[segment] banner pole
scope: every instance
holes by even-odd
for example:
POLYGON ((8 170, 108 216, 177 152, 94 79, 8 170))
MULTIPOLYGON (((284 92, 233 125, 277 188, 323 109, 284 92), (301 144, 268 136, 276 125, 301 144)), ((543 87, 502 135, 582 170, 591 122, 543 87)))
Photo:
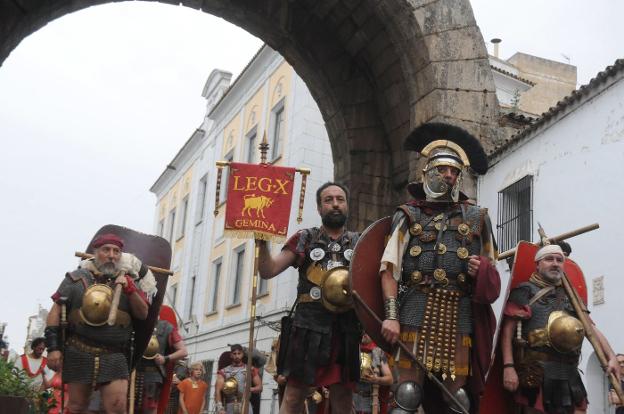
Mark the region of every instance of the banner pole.
POLYGON ((259 257, 259 250, 258 239, 254 239, 254 260, 252 280, 252 288, 250 312, 248 349, 247 356, 247 364, 245 385, 245 389, 243 399, 243 407, 242 414, 249 414, 249 401, 251 394, 250 389, 253 381, 252 374, 252 364, 254 348, 254 337, 256 312, 257 290, 258 267, 259 257))
MULTIPOLYGON (((256 236, 254 239, 254 259, 252 279, 252 286, 250 310, 249 333, 245 389, 243 399, 243 407, 242 414, 249 414, 249 404, 251 383, 253 382, 252 373, 252 365, 254 346, 254 338, 257 294, 257 284, 259 257, 259 240, 256 236)), ((261 157, 260 164, 267 164, 267 154, 269 147, 265 131, 262 141, 259 146, 261 157)))

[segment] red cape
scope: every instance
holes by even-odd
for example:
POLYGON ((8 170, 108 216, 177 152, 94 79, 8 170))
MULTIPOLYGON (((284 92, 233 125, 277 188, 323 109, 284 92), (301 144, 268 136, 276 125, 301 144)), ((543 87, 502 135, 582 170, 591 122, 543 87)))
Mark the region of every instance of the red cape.
POLYGON ((499 297, 501 284, 498 272, 487 258, 481 257, 481 262, 476 279, 472 300, 472 308, 473 326, 473 350, 471 357, 472 374, 468 380, 468 388, 473 398, 475 405, 471 412, 477 412, 478 408, 479 397, 485 388, 486 375, 490 367, 493 345, 493 341, 497 328, 495 316, 491 304, 499 297))

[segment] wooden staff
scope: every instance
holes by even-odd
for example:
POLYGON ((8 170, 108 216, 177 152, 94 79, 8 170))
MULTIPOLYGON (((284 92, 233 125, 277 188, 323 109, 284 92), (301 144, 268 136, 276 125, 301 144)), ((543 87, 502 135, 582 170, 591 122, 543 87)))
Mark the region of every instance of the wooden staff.
MULTIPOLYGON (((572 237, 589 232, 595 230, 599 228, 599 223, 595 223, 570 231, 566 232, 554 237, 547 238, 549 244, 565 240, 572 237)), ((503 252, 498 255, 498 260, 503 260, 514 255, 516 252, 516 248, 514 248, 503 252)))
POLYGON ((372 405, 372 414, 379 414, 380 403, 379 396, 379 384, 373 384, 372 387, 371 399, 372 405))
MULTIPOLYGON (((603 349, 595 333, 593 324, 589 321, 587 308, 570 282, 565 272, 561 279, 563 286, 567 295, 570 300, 575 312, 579 318, 585 331, 585 335, 591 344, 594 350, 602 368, 605 373, 607 372, 608 362, 603 349)), ((622 392, 621 385, 617 378, 613 373, 609 373, 608 376, 610 382, 620 401, 624 401, 624 396, 622 392)), ((550 239, 546 237, 544 229, 540 225, 538 231, 543 245, 551 245, 550 239)))
POLYGON ((115 287, 114 293, 108 318, 107 323, 110 326, 114 326, 116 322, 117 313, 119 305, 121 295, 122 291, 122 285, 118 283, 115 287))
POLYGON ((128 413, 130 414, 134 414, 135 408, 135 395, 136 389, 135 391, 136 383, 136 369, 133 369, 130 376, 129 402, 129 408, 128 413))
MULTIPOLYGON (((423 364, 399 338, 396 343, 403 352, 418 365, 421 370, 426 374, 428 379, 432 381, 453 404, 464 414, 469 414, 468 410, 462 405, 448 389, 444 386, 442 382, 429 371, 426 368, 423 364)), ((352 297, 358 301, 369 315, 373 317, 381 327, 382 322, 377 315, 363 300, 356 290, 352 290, 352 297)))

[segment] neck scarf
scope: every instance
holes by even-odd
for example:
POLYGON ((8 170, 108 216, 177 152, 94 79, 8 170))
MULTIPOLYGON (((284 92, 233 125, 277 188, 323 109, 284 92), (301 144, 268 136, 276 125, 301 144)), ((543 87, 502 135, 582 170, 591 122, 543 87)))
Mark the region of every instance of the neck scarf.
POLYGON ((530 277, 529 281, 537 286, 541 288, 543 288, 551 286, 556 287, 560 286, 562 282, 561 281, 560 279, 555 282, 549 281, 542 277, 539 273, 535 272, 530 276, 530 277))

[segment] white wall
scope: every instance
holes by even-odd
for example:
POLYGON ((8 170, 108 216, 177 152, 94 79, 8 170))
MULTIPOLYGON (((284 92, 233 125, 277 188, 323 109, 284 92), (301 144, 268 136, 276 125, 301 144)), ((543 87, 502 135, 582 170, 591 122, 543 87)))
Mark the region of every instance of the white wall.
MULTIPOLYGON (((495 228, 497 219, 497 192, 529 173, 534 175, 533 229, 540 221, 549 235, 556 235, 598 221, 600 229, 569 240, 573 250, 572 257, 583 269, 589 292, 589 308, 593 321, 607 337, 616 352, 624 352, 624 330, 619 319, 624 313, 624 302, 621 298, 624 290, 624 271, 621 261, 622 251, 620 246, 624 240, 624 217, 621 211, 624 200, 622 179, 624 175, 624 82, 620 80, 555 123, 543 129, 532 139, 506 153, 479 182, 478 193, 479 204, 488 208, 495 228), (592 305, 592 279, 604 275, 605 303, 596 306, 592 305)), ((602 388, 595 375, 586 375, 585 382, 590 395, 589 413, 605 412, 602 403, 602 388)), ((580 369, 586 373, 596 372, 590 364, 591 346, 585 341, 580 369)), ((509 270, 502 270, 503 292, 508 282, 509 270)), ((496 305, 500 309, 504 294, 496 305)), ((498 269, 506 269, 506 264, 498 269)))

